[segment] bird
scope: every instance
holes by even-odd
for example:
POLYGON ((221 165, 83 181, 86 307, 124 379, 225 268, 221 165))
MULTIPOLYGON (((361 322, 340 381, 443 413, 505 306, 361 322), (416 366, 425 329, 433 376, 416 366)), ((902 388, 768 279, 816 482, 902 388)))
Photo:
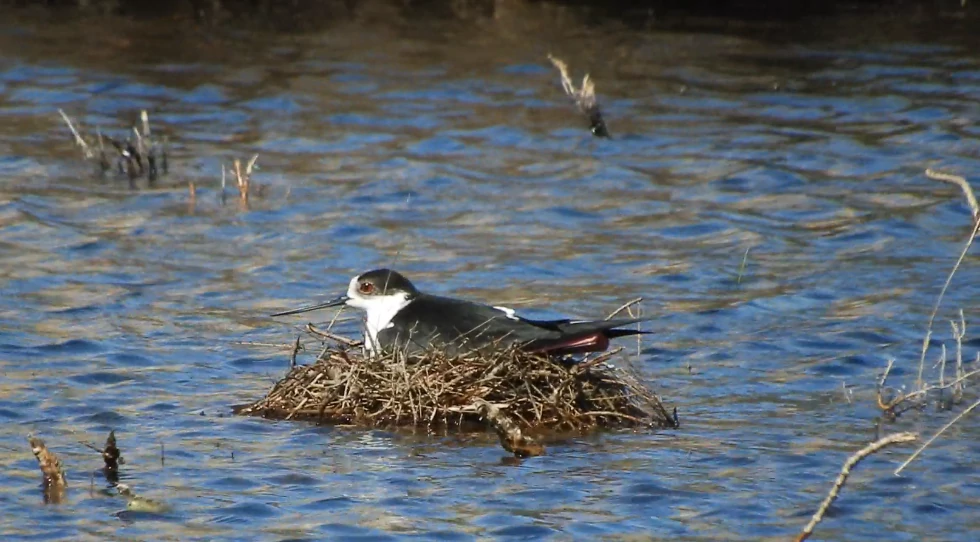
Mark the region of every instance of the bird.
POLYGON ((558 356, 604 351, 609 347, 610 339, 646 333, 637 329, 622 329, 650 318, 622 318, 602 320, 535 320, 518 317, 513 309, 501 306, 492 306, 465 300, 428 294, 417 289, 411 281, 397 271, 384 268, 369 271, 353 277, 345 294, 325 302, 274 313, 272 317, 284 316, 344 305, 366 311, 365 348, 370 355, 401 352, 408 357, 417 356, 436 349, 450 356, 476 352, 500 351, 512 348, 528 353, 558 356))

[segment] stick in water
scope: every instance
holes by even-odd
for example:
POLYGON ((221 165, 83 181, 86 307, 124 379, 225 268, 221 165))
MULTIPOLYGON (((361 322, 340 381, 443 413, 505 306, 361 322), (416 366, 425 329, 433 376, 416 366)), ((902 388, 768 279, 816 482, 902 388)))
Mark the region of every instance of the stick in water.
POLYGON ((829 493, 813 516, 811 520, 796 539, 796 542, 801 542, 807 539, 812 533, 817 524, 821 521, 832 503, 836 500, 842 487, 844 486, 852 468, 865 458, 883 448, 893 444, 915 441, 918 436, 912 433, 904 432, 886 436, 866 446, 848 458, 845 462, 841 471, 829 493))

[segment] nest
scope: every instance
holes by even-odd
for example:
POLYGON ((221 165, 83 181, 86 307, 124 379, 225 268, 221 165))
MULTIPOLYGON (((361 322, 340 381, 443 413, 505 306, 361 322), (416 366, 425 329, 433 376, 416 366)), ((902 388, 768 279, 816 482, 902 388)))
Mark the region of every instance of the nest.
POLYGON ((408 359, 401 355, 367 356, 351 342, 342 346, 324 348, 315 364, 295 366, 262 400, 236 408, 236 413, 276 419, 308 420, 328 424, 352 424, 370 427, 412 426, 434 428, 463 428, 476 425, 485 426, 485 414, 491 407, 530 431, 586 431, 598 428, 647 427, 676 427, 676 413, 669 413, 658 397, 643 384, 631 370, 617 368, 605 362, 620 350, 575 362, 509 350, 486 354, 448 356, 436 351, 408 359))

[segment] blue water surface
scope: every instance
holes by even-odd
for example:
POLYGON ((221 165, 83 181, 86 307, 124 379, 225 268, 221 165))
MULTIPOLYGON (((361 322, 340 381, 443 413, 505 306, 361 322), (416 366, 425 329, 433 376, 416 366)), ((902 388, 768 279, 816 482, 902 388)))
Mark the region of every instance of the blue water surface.
MULTIPOLYGON (((875 387, 888 359, 895 359, 890 386, 914 386, 922 339, 935 298, 970 232, 970 211, 957 187, 925 178, 929 166, 975 177, 980 172, 977 20, 865 13, 768 25, 714 22, 636 25, 546 3, 500 3, 494 13, 425 16, 392 9, 346 12, 285 28, 252 19, 179 19, 0 8, 0 444, 0 533, 4 540, 325 540, 594 540, 785 540, 799 532, 826 493, 845 458, 883 432, 910 430, 929 437, 969 403, 912 412, 879 426, 875 387), (511 306, 533 316, 599 317, 639 295, 652 335, 623 341, 624 355, 680 415, 679 430, 615 432, 549 441, 547 456, 510 463, 492 436, 394 432, 235 417, 230 407, 261 397, 287 369, 289 349, 306 318, 270 319, 266 314, 343 292, 352 274, 389 264, 429 291, 511 306), (155 134, 168 139, 171 173, 152 184, 99 175, 73 144, 56 110, 62 108, 87 133, 123 137, 147 108, 155 134), (594 78, 614 140, 595 139, 564 94, 547 52, 594 78), (160 512, 132 511, 102 478, 100 457, 85 445, 99 444, 114 429, 125 458, 121 481, 168 507, 160 512), (46 440, 68 469, 68 502, 44 505, 37 466, 25 438, 32 431, 46 440), (252 196, 244 204, 221 169, 259 154, 252 196)), ((898 477, 891 473, 915 448, 905 445, 884 450, 858 466, 815 537, 828 540, 974 540, 978 525, 980 421, 967 415, 898 477)), ((980 294, 976 257, 968 255, 937 317, 925 375, 935 381, 941 343, 955 360, 949 321, 964 312, 969 340, 980 294)), ((355 334, 356 315, 345 312, 338 329, 355 334)), ((971 369, 978 343, 966 341, 962 353, 971 369)))

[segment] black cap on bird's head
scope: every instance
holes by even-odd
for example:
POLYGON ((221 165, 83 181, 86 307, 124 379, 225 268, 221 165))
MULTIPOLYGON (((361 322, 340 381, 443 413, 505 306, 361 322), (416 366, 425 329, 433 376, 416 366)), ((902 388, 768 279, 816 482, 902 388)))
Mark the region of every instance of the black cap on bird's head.
POLYGON ((419 292, 410 281, 398 272, 388 269, 376 269, 364 273, 351 279, 347 294, 319 304, 297 308, 273 314, 270 316, 281 316, 301 313, 335 306, 346 305, 365 309, 375 300, 390 296, 397 296, 405 300, 415 297, 419 292))
MULTIPOLYGON (((419 292, 408 279, 396 271, 382 268, 366 272, 354 278, 351 282, 350 289, 363 296, 379 296, 405 294, 408 298, 416 296, 419 292)), ((349 291, 348 295, 354 292, 349 291)))

